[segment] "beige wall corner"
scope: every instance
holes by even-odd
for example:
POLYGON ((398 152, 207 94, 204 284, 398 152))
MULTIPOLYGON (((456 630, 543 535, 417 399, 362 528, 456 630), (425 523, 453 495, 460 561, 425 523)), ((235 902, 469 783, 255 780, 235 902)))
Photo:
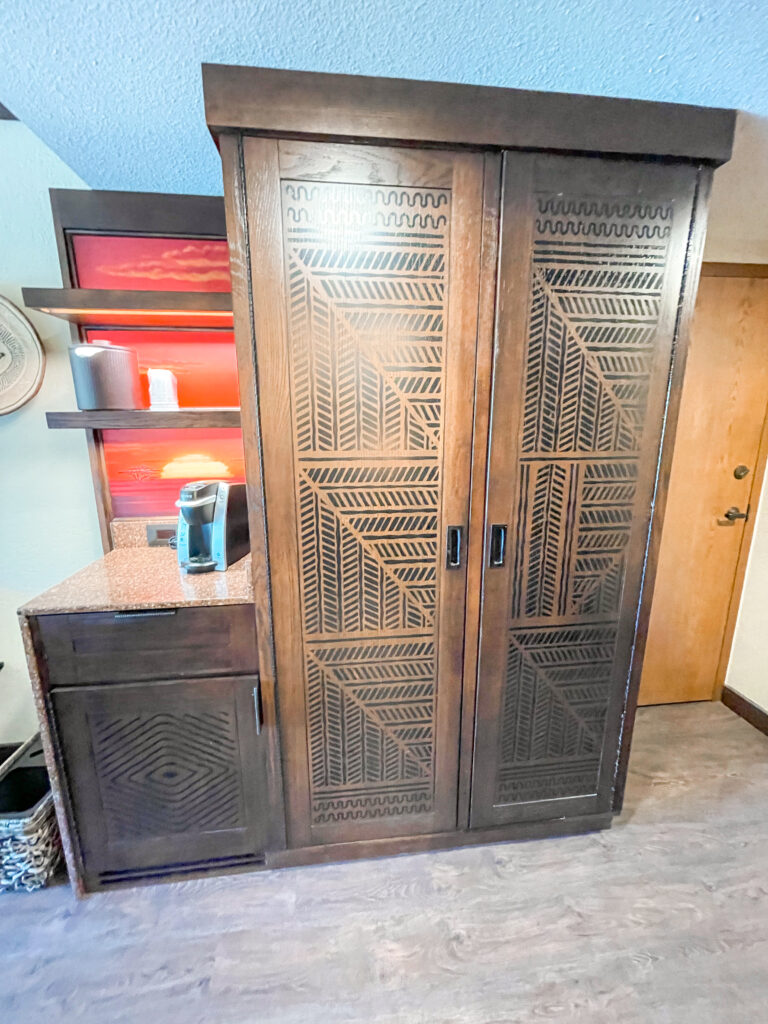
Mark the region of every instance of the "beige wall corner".
POLYGON ((714 177, 704 259, 714 262, 768 263, 768 118, 740 111, 737 118, 733 155, 731 161, 716 170, 714 177))

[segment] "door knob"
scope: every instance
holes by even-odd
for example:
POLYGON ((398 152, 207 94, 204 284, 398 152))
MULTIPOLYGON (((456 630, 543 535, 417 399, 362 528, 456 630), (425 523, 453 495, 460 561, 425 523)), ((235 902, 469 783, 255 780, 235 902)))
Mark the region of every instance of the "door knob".
POLYGON ((732 505, 724 514, 725 519, 732 523, 741 519, 746 520, 749 512, 741 512, 738 507, 732 505))

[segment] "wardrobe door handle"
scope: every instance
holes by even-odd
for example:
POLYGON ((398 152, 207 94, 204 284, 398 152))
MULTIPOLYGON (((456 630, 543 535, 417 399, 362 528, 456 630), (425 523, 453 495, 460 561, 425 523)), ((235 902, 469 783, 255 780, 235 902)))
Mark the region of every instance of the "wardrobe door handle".
POLYGON ((458 569, 461 565, 461 556, 462 526, 450 526, 447 528, 446 541, 446 569, 458 569))
POLYGON ((142 609, 130 611, 118 612, 114 612, 114 621, 120 621, 156 617, 169 617, 177 615, 177 608, 171 609, 142 609))
POLYGON ((506 548, 507 528, 506 524, 492 524, 491 529, 489 560, 489 567, 501 567, 504 565, 506 556, 506 548))

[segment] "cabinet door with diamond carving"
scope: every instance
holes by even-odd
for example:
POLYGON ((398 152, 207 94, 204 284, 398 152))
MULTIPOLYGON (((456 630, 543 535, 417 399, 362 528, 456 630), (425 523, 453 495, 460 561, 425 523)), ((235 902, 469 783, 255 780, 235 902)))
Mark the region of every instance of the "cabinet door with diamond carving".
POLYGON ((440 831, 455 828, 466 551, 483 175, 482 155, 249 139, 243 140, 255 354, 277 683, 289 844, 304 845, 440 831))
POLYGON ((679 312, 678 299, 685 266, 696 179, 696 168, 616 160, 511 154, 505 156, 499 305, 488 479, 486 540, 471 821, 474 826, 608 811, 632 652, 679 312))
POLYGON ((65 772, 73 802, 74 819, 87 886, 94 889, 103 884, 201 869, 260 863, 268 841, 265 752, 256 725, 257 676, 243 676, 168 682, 108 684, 54 690, 52 697, 65 772))

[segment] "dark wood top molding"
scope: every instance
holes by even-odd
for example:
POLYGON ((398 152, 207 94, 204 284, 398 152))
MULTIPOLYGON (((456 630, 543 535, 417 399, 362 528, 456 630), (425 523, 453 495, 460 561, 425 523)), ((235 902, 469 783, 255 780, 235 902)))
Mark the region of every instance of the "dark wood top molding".
POLYGON ((730 159, 735 121, 735 110, 635 100, 541 92, 494 87, 233 66, 203 64, 203 80, 207 123, 214 136, 231 129, 262 135, 334 139, 342 141, 382 141, 436 145, 535 149, 676 157, 719 164, 730 159))
POLYGON ((49 189, 54 221, 67 233, 105 233, 165 236, 226 238, 226 230, 223 197, 207 196, 76 189, 49 189))

